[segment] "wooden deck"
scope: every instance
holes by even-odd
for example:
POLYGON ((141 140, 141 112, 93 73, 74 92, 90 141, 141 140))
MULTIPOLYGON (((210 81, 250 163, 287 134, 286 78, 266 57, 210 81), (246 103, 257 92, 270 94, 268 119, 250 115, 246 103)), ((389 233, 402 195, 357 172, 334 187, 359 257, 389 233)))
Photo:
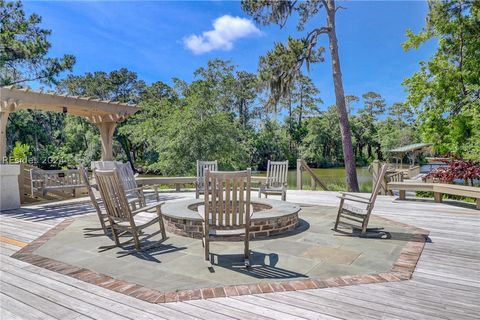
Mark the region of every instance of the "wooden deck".
MULTIPOLYGON (((56 207, 50 208, 41 207, 1 214, 0 237, 0 319, 458 319, 480 319, 480 211, 467 207, 429 201, 397 201, 388 196, 380 196, 372 213, 430 230, 431 243, 427 243, 412 280, 407 281, 280 293, 251 295, 155 305, 16 260, 9 256, 66 218, 86 213, 86 205, 73 205, 67 208, 56 207)), ((334 192, 289 191, 286 200, 294 202, 335 206, 339 203, 334 192)), ((176 193, 164 196, 193 198, 193 193, 176 193)))

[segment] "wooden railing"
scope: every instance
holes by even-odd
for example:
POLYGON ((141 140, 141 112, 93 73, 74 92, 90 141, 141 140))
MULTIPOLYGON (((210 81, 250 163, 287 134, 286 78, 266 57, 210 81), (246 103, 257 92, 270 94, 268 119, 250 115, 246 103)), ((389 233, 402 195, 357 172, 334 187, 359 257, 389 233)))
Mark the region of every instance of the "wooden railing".
MULTIPOLYGON (((135 180, 139 186, 166 185, 174 185, 177 192, 181 191, 181 187, 185 185, 190 185, 190 189, 195 183, 197 178, 193 176, 181 177, 169 177, 153 176, 151 177, 136 177, 135 180)), ((266 182, 266 177, 260 176, 252 176, 251 179, 252 184, 258 184, 266 182)))
POLYGON ((416 166, 412 166, 408 168, 408 178, 410 178, 411 179, 420 174, 421 170, 420 171, 421 167, 418 165, 416 166))
POLYGON ((308 165, 303 159, 297 159, 297 190, 302 190, 303 185, 302 176, 302 172, 305 171, 310 175, 311 179, 311 189, 316 191, 317 183, 323 190, 328 191, 327 187, 326 186, 323 182, 317 175, 308 165))
MULTIPOLYGON (((388 189, 387 184, 390 182, 403 182, 404 178, 408 178, 410 177, 408 169, 399 168, 392 165, 392 166, 388 168, 385 176, 382 182, 379 193, 384 195, 388 194, 392 194, 392 191, 388 189)), ((372 190, 375 186, 376 182, 377 182, 381 167, 383 164, 378 160, 374 160, 370 166, 369 170, 372 174, 372 190)))

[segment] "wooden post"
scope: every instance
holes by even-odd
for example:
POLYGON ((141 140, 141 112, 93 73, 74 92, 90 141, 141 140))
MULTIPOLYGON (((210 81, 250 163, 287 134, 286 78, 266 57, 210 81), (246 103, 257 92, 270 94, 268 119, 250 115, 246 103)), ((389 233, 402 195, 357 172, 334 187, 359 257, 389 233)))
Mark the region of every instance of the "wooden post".
POLYGON ((9 111, 4 109, 2 109, 0 113, 0 163, 8 163, 7 159, 6 158, 7 145, 6 134, 7 124, 9 115, 9 111))
POLYGON ((302 190, 302 161, 301 159, 297 159, 297 169, 296 176, 297 190, 302 190))
POLYGON ((19 188, 20 202, 21 203, 23 203, 25 199, 24 198, 25 190, 24 185, 25 187, 25 165, 24 163, 20 163, 20 173, 18 177, 19 188))
POLYGON ((113 136, 117 123, 115 122, 100 122, 96 124, 100 132, 102 147, 102 161, 112 161, 113 159, 113 150, 112 152, 113 144, 113 136))
POLYGON ((437 203, 441 203, 442 201, 443 194, 438 192, 434 192, 434 201, 437 203))
MULTIPOLYGON (((372 191, 375 187, 375 185, 379 177, 381 169, 382 164, 381 163, 379 160, 374 160, 372 164, 371 163, 372 169, 372 191)), ((382 181, 382 182, 379 194, 380 194, 384 195, 387 194, 387 187, 385 179, 384 181, 382 181)))

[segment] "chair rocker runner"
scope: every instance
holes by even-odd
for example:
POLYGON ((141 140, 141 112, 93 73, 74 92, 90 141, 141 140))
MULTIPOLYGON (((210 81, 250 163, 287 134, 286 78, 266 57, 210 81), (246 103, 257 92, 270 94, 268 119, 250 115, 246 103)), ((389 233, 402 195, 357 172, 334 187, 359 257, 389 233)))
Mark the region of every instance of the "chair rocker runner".
POLYGON ((385 163, 381 169, 373 191, 370 197, 365 197, 354 194, 341 192, 340 203, 336 220, 333 230, 339 232, 338 228, 340 224, 347 225, 352 228, 357 228, 361 229, 361 236, 366 236, 369 219, 379 192, 387 170, 387 166, 385 163), (348 222, 342 220, 342 218, 348 220, 348 222), (349 204, 352 202, 356 204, 349 204), (360 224, 359 227, 356 223, 360 224))
POLYGON ((261 198, 261 195, 264 194, 266 199, 268 195, 281 195, 281 200, 286 201, 286 194, 288 183, 288 161, 272 161, 268 160, 267 171, 267 175, 266 182, 260 185, 258 197, 261 198))
MULTIPOLYGON (((166 235, 161 210, 162 203, 158 202, 148 206, 144 206, 135 210, 131 209, 122 183, 116 169, 112 170, 95 170, 94 173, 103 201, 105 207, 116 246, 120 246, 133 240, 131 239, 121 244, 119 238, 120 234, 131 234, 134 241, 136 250, 141 250, 141 246, 139 236, 143 234, 144 229, 156 223, 160 224, 159 225, 163 240, 166 239, 166 235), (156 217, 150 218, 138 215, 140 213, 148 212, 154 209, 156 210, 156 217)), ((145 240, 159 233, 155 232, 145 237, 145 240)))
POLYGON ((214 161, 207 161, 197 160, 196 167, 196 173, 197 173, 195 185, 196 189, 196 199, 198 199, 200 195, 200 194, 204 194, 205 187, 204 182, 205 171, 207 170, 212 171, 218 171, 218 164, 216 160, 214 161))
POLYGON ((198 212, 203 218, 203 243, 205 251, 205 260, 210 261, 210 241, 225 241, 239 238, 244 241, 244 256, 246 267, 250 265, 250 257, 249 244, 250 236, 249 229, 252 210, 250 203, 251 181, 251 170, 232 172, 217 172, 206 169, 205 172, 204 184, 212 187, 205 190, 205 206, 199 206, 198 212))

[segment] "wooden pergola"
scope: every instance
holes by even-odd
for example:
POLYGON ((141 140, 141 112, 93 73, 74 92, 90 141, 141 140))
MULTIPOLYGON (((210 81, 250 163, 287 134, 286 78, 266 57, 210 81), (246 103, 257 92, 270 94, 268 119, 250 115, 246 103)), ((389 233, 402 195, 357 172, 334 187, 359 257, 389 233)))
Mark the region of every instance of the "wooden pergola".
POLYGON ((140 109, 135 105, 110 101, 105 101, 88 97, 65 95, 35 91, 25 88, 17 88, 13 86, 0 87, 0 163, 5 163, 7 145, 6 140, 6 130, 9 114, 19 109, 30 109, 64 113, 84 117, 97 126, 100 132, 102 147, 102 161, 112 161, 112 156, 113 134, 117 124, 123 121, 129 116, 136 112, 140 109))

